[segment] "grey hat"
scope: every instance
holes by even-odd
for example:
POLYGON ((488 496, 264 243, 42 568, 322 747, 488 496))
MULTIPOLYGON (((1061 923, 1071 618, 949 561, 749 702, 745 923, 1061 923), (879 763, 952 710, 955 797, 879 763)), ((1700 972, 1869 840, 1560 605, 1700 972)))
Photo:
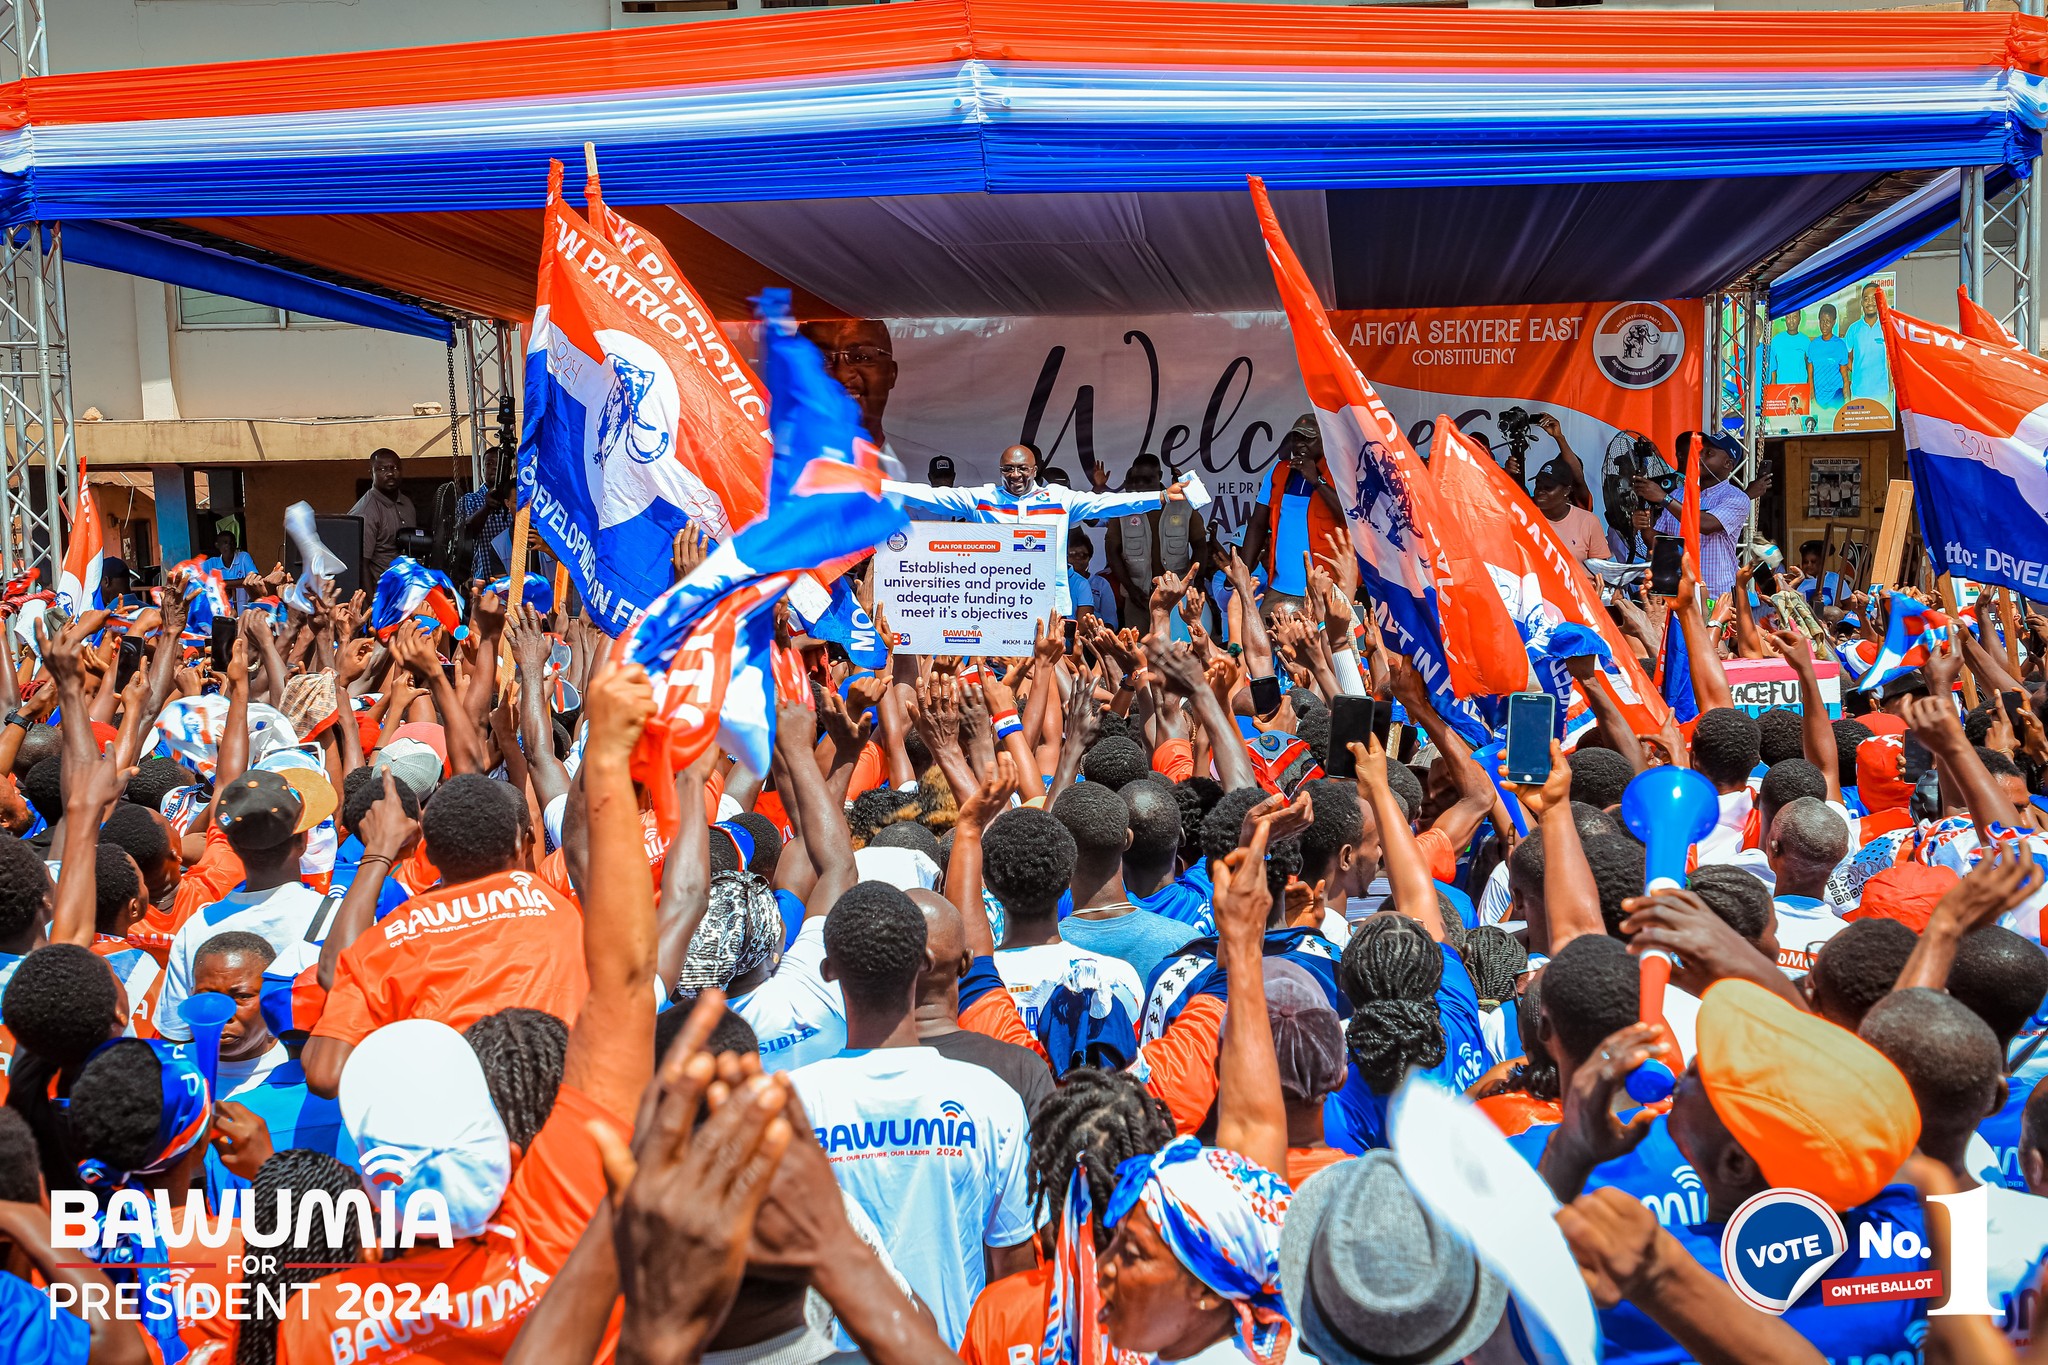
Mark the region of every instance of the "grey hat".
POLYGON ((406 737, 393 739, 379 750, 370 765, 373 774, 391 773, 395 779, 406 784, 420 800, 425 801, 438 786, 442 773, 441 759, 427 744, 416 739, 406 737))
POLYGON ((1480 1263, 1468 1244, 1428 1212, 1414 1196, 1391 1152, 1376 1150, 1325 1168, 1298 1187, 1288 1210, 1280 1247, 1280 1276, 1286 1304, 1306 1350, 1325 1365, 1447 1365, 1476 1351, 1496 1330, 1508 1299, 1506 1285, 1480 1263))

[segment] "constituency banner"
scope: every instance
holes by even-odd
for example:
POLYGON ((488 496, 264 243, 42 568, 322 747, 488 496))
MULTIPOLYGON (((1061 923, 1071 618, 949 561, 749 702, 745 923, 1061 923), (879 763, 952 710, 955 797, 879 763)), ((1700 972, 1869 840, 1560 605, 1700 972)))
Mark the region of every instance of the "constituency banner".
MULTIPOLYGON (((1802 691, 1795 671, 1781 659, 1728 659, 1723 663, 1735 707, 1754 717, 1778 706, 1797 711, 1802 703, 1802 691)), ((1821 693, 1830 717, 1840 718, 1841 668, 1831 660, 1815 658, 1815 670, 1821 693)))
POLYGON ((1333 312, 1329 319, 1337 336, 1407 429, 1411 444, 1426 449, 1438 414, 1448 415, 1463 433, 1489 446, 1497 462, 1507 463, 1519 444, 1524 484, 1567 447, 1580 460, 1597 512, 1604 513, 1608 495, 1622 483, 1617 458, 1636 454, 1635 437, 1646 438, 1668 462, 1676 433, 1700 427, 1703 408, 1703 306, 1696 300, 1333 312))
POLYGON ((1033 651, 1036 627, 1055 609, 1055 574, 1066 570, 1052 558, 1049 533, 1044 528, 949 522, 913 522, 877 548, 874 557, 875 601, 885 616, 895 650, 913 655, 1022 656, 1033 651))
MULTIPOLYGON (((1203 515, 1209 529, 1234 532, 1266 498, 1282 436, 1309 409, 1285 317, 1278 312, 1122 317, 901 318, 832 325, 828 342, 850 352, 870 430, 901 462, 909 479, 926 480, 933 458, 950 459, 960 485, 993 481, 1002 448, 1031 443, 1078 488, 1099 460, 1117 485, 1140 453, 1156 454, 1172 469, 1197 471, 1217 500, 1203 515)), ((1618 475, 1613 464, 1640 433, 1668 457, 1675 433, 1699 427, 1702 408, 1702 307, 1696 300, 1533 306, 1333 312, 1332 328, 1418 449, 1426 448, 1442 412, 1507 460, 1511 435, 1524 440, 1524 482, 1559 451, 1547 417, 1582 461, 1598 508, 1618 475)), ((1100 564, 1102 534, 1092 530, 1100 564)))
POLYGON ((1896 274, 1884 271, 1818 302, 1772 319, 1759 363, 1764 435, 1770 436, 1883 431, 1894 428, 1896 404, 1884 340, 1878 325, 1877 301, 1880 289, 1886 298, 1896 298, 1896 274))

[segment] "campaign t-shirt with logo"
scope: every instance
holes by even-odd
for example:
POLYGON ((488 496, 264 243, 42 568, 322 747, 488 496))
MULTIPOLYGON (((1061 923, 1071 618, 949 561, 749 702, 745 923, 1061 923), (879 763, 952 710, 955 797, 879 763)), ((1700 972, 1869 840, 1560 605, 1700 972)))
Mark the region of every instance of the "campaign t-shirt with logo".
MULTIPOLYGON (((1595 1167, 1585 1183, 1584 1193, 1610 1186, 1620 1189, 1656 1214, 1661 1225, 1671 1230, 1705 1222, 1709 1208, 1704 1184, 1670 1135, 1667 1118, 1661 1114, 1654 1118, 1642 1142, 1630 1153, 1595 1167)), ((1558 1125, 1555 1121, 1532 1125, 1508 1138, 1509 1145, 1535 1170, 1558 1125)))
MULTIPOLYGON (((1917 1360, 1928 1308, 1938 1300, 1923 1299, 1824 1304, 1822 1283, 1816 1281, 1783 1315, 1784 1320, 1835 1365, 1848 1365, 1857 1357, 1869 1365, 1896 1365, 1917 1360)), ((1924 1215, 1916 1192, 1908 1185, 1890 1185, 1869 1202, 1840 1214, 1847 1241, 1843 1255, 1826 1271, 1826 1280, 1925 1271, 1931 1264, 1925 1255, 1899 1255, 1900 1234, 1910 1232, 1909 1248, 1926 1246, 1924 1215), (1864 1227, 1889 1234, 1889 1240, 1872 1239, 1871 1254, 1863 1255, 1864 1227), (1880 1247, 1890 1247, 1891 1255, 1880 1254, 1880 1247)), ((1625 1301, 1599 1314, 1605 1365, 1678 1365, 1692 1357, 1637 1307, 1625 1301)), ((1722 1279, 1721 1240, 1725 1225, 1708 1223, 1693 1227, 1668 1228, 1698 1263, 1722 1279)))
POLYGON ((986 1068, 947 1059, 929 1047, 855 1050, 792 1071, 791 1081, 841 1184, 882 1229, 890 1259, 935 1315, 941 1337, 950 1345, 961 1343, 972 1306, 985 1284, 983 1246, 1010 1247, 1031 1238, 1036 1224, 1027 1194, 1028 1124, 1022 1102, 1010 1087, 986 1068))
POLYGON ((1145 998, 1144 986, 1130 962, 1063 941, 1026 947, 1000 949, 993 955, 996 968, 1028 1028, 1036 1030, 1040 1011, 1077 963, 1091 963, 1133 1020, 1139 1019, 1145 998))
POLYGON ((342 953, 331 990, 313 1035, 354 1044, 382 1025, 411 1017, 434 1019, 459 1031, 485 1015, 516 1006, 541 1010, 572 1023, 588 992, 582 941, 582 920, 578 909, 534 874, 515 869, 454 886, 437 887, 411 899, 366 931, 342 953))
POLYGON ((624 1134, 633 1126, 575 1088, 563 1085, 547 1121, 515 1169, 504 1198, 483 1234, 446 1249, 429 1244, 317 1280, 311 1292, 297 1291, 277 1335, 278 1365, 382 1365, 403 1360, 429 1365, 499 1365, 524 1321, 565 1261, 607 1192, 598 1150, 584 1125, 600 1118, 624 1134), (383 1313, 362 1291, 380 1283, 392 1291, 393 1305, 383 1313), (433 1298, 442 1284, 448 1289, 445 1305, 433 1298))
POLYGON ((321 905, 323 895, 299 881, 260 891, 237 890, 199 909, 178 928, 172 938, 155 1020, 160 1035, 173 1041, 186 1042, 191 1034, 177 1011, 192 989, 193 959, 206 941, 223 932, 248 932, 263 938, 277 954, 303 938, 321 905))
POLYGON ((770 1072, 789 1070, 837 1055, 846 1045, 845 1009, 838 984, 822 979, 825 916, 808 917, 772 976, 751 991, 730 1001, 729 1007, 753 1028, 758 1038, 762 1066, 770 1072))
POLYGON ((1814 399, 1817 406, 1839 407, 1846 398, 1842 372, 1849 360, 1849 347, 1839 335, 1808 338, 1807 355, 1813 370, 1814 399))
POLYGON ((1774 898, 1779 967, 1789 976, 1798 977, 1810 972, 1822 944, 1846 928, 1848 922, 1839 916, 1828 902, 1809 896, 1781 895, 1774 898))
MULTIPOLYGON (((1476 991, 1461 956, 1447 945, 1437 944, 1444 959, 1441 983, 1434 998, 1445 1038, 1445 1056, 1439 1064, 1420 1073, 1422 1078, 1460 1095, 1491 1065, 1480 1020, 1476 991)), ((1385 1130, 1387 1097, 1375 1094, 1361 1076, 1355 1063, 1348 1063, 1346 1084, 1324 1102, 1325 1140, 1332 1146, 1354 1155, 1386 1144, 1385 1130)))

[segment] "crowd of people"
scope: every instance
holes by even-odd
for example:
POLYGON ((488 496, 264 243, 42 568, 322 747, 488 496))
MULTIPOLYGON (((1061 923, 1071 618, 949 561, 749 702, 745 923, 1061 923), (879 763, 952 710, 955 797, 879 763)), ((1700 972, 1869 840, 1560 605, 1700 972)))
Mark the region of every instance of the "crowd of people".
MULTIPOLYGON (((1548 1192, 1610 1362, 2005 1361, 2027 1345, 2048 1227, 2043 870, 2048 707, 2037 644, 2008 652, 1991 611, 1830 712, 1817 669, 1845 638, 1878 640, 1910 596, 1812 599, 1822 638, 1750 585, 1733 543, 1748 498, 1710 446, 1702 557, 1671 599, 1613 601, 1624 634, 1654 670, 1671 615, 1686 642, 1692 719, 1636 734, 1591 657, 1572 667, 1590 709, 1538 782, 1506 783, 1495 752, 1470 747, 1376 628, 1311 422, 1242 541, 1203 524, 1155 461, 1091 496, 1045 484, 1029 448, 1003 453, 1000 484, 924 500, 971 516, 1111 518, 1108 592, 1077 576, 1028 658, 888 657, 872 668, 778 620, 806 681, 777 696, 771 771, 754 773, 713 747, 668 780, 637 762, 656 692, 569 604, 475 580, 458 627, 425 614, 373 631, 361 597, 250 598, 223 668, 192 637, 186 593, 16 627, 0 691, 0 1019, 8 1061, 0 1129, 0 1357, 23 1362, 690 1362, 807 1365, 855 1353, 878 1365, 1513 1361, 1547 1359, 1527 1325, 1556 1319, 1411 1181, 1389 1132, 1404 1086, 1466 1097, 1548 1192), (1745 1199, 1779 1186, 1807 1190, 1849 1231, 1834 1277, 1915 1271, 1953 1235, 1926 1200, 1983 1187, 1991 1317, 1931 1315, 1928 1297, 1832 1303, 1815 1284, 1780 1316, 1753 1309, 1725 1280, 1721 1239, 1745 1199), (1648 889, 1644 846, 1617 814, 1630 781, 1654 765, 1688 766, 1713 784, 1719 816, 1677 888, 1648 889), (1724 658, 1776 656, 1798 680, 1799 705, 1753 716, 1733 706, 1724 658), (1399 706, 1389 736, 1331 751, 1332 702, 1370 694, 1399 706), (1651 949, 1676 960, 1660 1020, 1644 1021, 1638 962, 1651 949), (1638 1107, 1625 1085, 1652 1058, 1679 1077, 1671 1098, 1638 1107), (390 1219, 433 1194, 447 1237, 398 1238, 390 1219), (233 1004, 216 1049, 187 1006, 211 995, 233 1004), (366 1219, 282 1213, 359 1194, 366 1219), (191 1220, 240 1211, 218 1237, 191 1238, 191 1220)), ((1537 505, 1560 523, 1585 482, 1538 475, 1537 505)), ((678 577, 705 552, 685 535, 678 577)))

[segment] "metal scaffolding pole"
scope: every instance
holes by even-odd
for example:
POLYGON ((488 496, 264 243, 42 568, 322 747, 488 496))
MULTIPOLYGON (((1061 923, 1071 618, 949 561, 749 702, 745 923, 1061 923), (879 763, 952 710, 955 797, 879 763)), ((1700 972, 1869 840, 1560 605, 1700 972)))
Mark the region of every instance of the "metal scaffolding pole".
MULTIPOLYGON (((61 257, 61 228, 53 224, 12 224, 0 236, 0 434, 5 434, 4 465, 0 465, 0 567, 9 577, 30 566, 43 566, 51 585, 62 562, 65 521, 76 505, 77 461, 73 433, 71 383, 61 257)), ((48 74, 47 0, 0 0, 0 80, 15 80, 48 74)))
POLYGON ((472 486, 482 486, 495 472, 487 467, 487 459, 494 448, 499 411, 503 400, 517 401, 513 363, 517 345, 517 333, 510 325, 497 321, 473 320, 467 325, 463 339, 468 375, 468 421, 472 467, 472 486))

